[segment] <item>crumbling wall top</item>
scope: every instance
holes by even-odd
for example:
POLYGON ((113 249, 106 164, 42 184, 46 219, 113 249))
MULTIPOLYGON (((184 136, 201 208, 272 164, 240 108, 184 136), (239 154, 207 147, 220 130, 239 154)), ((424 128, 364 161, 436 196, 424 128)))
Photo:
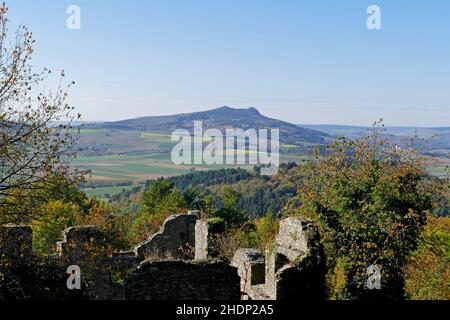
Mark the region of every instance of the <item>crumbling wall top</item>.
POLYGON ((194 259, 195 237, 195 228, 196 222, 199 218, 198 214, 184 214, 174 215, 166 219, 161 230, 149 238, 149 240, 135 247, 135 252, 139 259, 142 260, 167 258, 184 259, 194 259))
POLYGON ((308 254, 311 246, 314 245, 314 241, 319 237, 314 223, 303 218, 289 217, 280 221, 280 225, 279 232, 275 241, 276 251, 285 255, 289 260, 294 261, 300 257, 308 254))

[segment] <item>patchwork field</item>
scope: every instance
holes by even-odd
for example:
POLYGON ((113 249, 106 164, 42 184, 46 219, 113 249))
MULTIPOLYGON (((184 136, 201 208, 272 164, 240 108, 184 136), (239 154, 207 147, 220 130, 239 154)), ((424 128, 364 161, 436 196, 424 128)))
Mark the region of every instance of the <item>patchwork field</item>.
MULTIPOLYGON (((99 130, 81 130, 80 143, 83 151, 79 157, 74 162, 74 166, 91 170, 91 180, 123 180, 142 181, 162 177, 178 175, 190 172, 194 170, 205 170, 218 169, 228 167, 225 165, 177 165, 173 164, 170 154, 175 143, 171 141, 170 136, 165 134, 134 131, 128 131, 97 129, 99 130)), ((293 155, 282 155, 280 161, 284 162, 289 161, 299 161, 302 157, 293 155)))
POLYGON ((450 173, 450 158, 439 157, 435 157, 430 163, 428 170, 431 174, 441 177, 448 176, 450 173))
POLYGON ((92 156, 81 156, 74 162, 74 166, 90 170, 92 180, 137 180, 142 181, 161 177, 177 175, 189 172, 193 170, 208 170, 203 166, 178 166, 173 164, 168 153, 143 153, 143 154, 92 156))
MULTIPOLYGON (((88 130, 81 130, 80 145, 83 150, 80 155, 73 163, 74 167, 90 170, 89 184, 97 187, 84 189, 90 196, 103 197, 116 194, 122 190, 141 184, 147 180, 184 174, 194 171, 210 170, 231 167, 224 165, 175 165, 171 159, 171 150, 175 144, 167 134, 136 131, 126 131, 110 129, 92 129, 88 130)), ((429 171, 433 174, 440 176, 448 175, 449 158, 441 157, 438 163, 430 164, 429 171)), ((290 154, 280 154, 280 162, 297 162, 310 158, 304 155, 290 154)), ((251 170, 252 166, 243 166, 251 170)), ((288 144, 281 147, 290 148, 288 144)))

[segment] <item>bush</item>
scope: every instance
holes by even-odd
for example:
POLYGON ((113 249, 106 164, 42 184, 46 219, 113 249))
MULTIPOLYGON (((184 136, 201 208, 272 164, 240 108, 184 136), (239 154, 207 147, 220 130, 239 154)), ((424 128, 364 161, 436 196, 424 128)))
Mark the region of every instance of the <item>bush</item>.
POLYGON ((185 201, 183 196, 174 186, 169 180, 159 180, 152 183, 142 197, 141 208, 139 213, 132 225, 129 234, 130 239, 132 243, 137 244, 147 240, 150 235, 158 231, 167 217, 174 214, 186 212, 185 205, 185 201))
POLYGON ((36 219, 31 222, 31 226, 33 230, 33 249, 36 254, 41 255, 51 254, 51 253, 55 252, 57 242, 62 240, 63 232, 67 228, 75 225, 76 217, 80 212, 80 208, 74 204, 67 204, 59 200, 55 201, 52 201, 45 205, 46 215, 39 219, 36 219))
POLYGON ((420 243, 418 248, 405 268, 406 288, 406 293, 408 298, 416 300, 450 300, 450 217, 446 217, 438 218, 429 216, 427 225, 421 238, 420 243))
POLYGON ((78 215, 76 219, 76 225, 93 225, 103 232, 106 236, 111 250, 116 251, 129 249, 130 245, 130 241, 128 237, 128 232, 131 225, 131 217, 127 215, 115 215, 114 212, 116 210, 105 203, 95 203, 87 215, 78 215))
POLYGON ((408 260, 409 255, 416 249, 418 239, 426 220, 426 215, 432 208, 432 196, 437 192, 427 175, 424 162, 406 146, 401 147, 389 145, 386 141, 380 138, 380 128, 374 128, 369 136, 355 141, 340 140, 331 145, 329 157, 307 162, 291 173, 298 187, 298 197, 293 199, 288 209, 295 214, 305 216, 318 222, 326 255, 329 272, 328 281, 330 296, 339 299, 364 299, 376 298, 399 299, 404 298, 404 287, 403 268, 408 260), (367 268, 372 265, 377 265, 381 270, 381 278, 382 291, 366 289, 367 277, 367 268))

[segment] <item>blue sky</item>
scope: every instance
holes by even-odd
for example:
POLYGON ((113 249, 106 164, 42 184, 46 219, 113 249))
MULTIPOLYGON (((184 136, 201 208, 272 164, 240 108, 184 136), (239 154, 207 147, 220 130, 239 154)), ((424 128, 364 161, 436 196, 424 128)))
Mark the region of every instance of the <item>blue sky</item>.
POLYGON ((256 107, 265 115, 296 123, 368 125, 382 116, 387 125, 450 126, 450 0, 385 1, 345 0, 280 0, 131 0, 127 1, 105 0, 15 0, 9 1, 11 26, 24 23, 32 30, 36 41, 34 63, 36 67, 46 66, 55 71, 64 68, 69 78, 78 83, 71 92, 71 101, 86 120, 115 120, 139 116, 198 111, 226 105, 238 107, 256 107), (372 4, 379 5, 382 15, 382 30, 370 31, 366 28, 367 7, 372 4), (71 3, 81 7, 81 30, 67 30, 66 25, 66 9, 71 3))

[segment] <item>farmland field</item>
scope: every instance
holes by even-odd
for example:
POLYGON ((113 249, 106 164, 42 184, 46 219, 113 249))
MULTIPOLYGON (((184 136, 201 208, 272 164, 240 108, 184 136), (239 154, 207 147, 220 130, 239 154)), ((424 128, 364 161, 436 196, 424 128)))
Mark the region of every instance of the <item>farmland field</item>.
MULTIPOLYGON (((91 174, 89 178, 92 181, 109 181, 113 182, 122 181, 131 181, 135 183, 140 183, 149 179, 179 175, 191 172, 195 170, 205 170, 218 169, 228 167, 225 165, 177 165, 172 162, 170 153, 175 143, 170 141, 170 136, 165 134, 134 131, 126 131, 95 129, 93 130, 81 130, 80 140, 80 144, 83 149, 81 154, 73 163, 74 167, 90 170, 91 174)), ((289 155, 286 160, 292 161, 296 157, 289 155)))
MULTIPOLYGON (((172 162, 170 153, 174 145, 169 135, 147 132, 94 129, 92 130, 81 130, 80 139, 80 145, 83 149, 82 153, 73 163, 74 167, 91 171, 88 177, 89 187, 83 189, 90 197, 105 198, 107 195, 111 196, 140 184, 147 180, 185 174, 190 172, 225 168, 225 165, 176 165, 172 162)), ((290 162, 294 156, 288 156, 290 162)))
MULTIPOLYGON (((195 171, 219 169, 233 166, 219 165, 175 165, 171 159, 171 150, 175 144, 168 134, 136 131, 127 131, 108 129, 92 129, 90 130, 81 130, 80 145, 83 149, 80 155, 73 163, 73 167, 89 170, 90 174, 88 178, 90 185, 101 187, 93 189, 86 188, 87 193, 91 196, 103 197, 108 194, 113 195, 125 189, 141 184, 147 180, 180 175, 195 171), (117 184, 126 186, 117 188, 117 184)), ((439 176, 443 176, 448 174, 449 159, 441 156, 438 163, 430 164, 429 173, 439 176)), ((280 154, 280 162, 298 162, 309 158, 309 156, 293 154, 280 154)), ((285 148, 296 147, 288 145, 281 145, 285 148)), ((240 166, 249 169, 253 166, 240 166)))

